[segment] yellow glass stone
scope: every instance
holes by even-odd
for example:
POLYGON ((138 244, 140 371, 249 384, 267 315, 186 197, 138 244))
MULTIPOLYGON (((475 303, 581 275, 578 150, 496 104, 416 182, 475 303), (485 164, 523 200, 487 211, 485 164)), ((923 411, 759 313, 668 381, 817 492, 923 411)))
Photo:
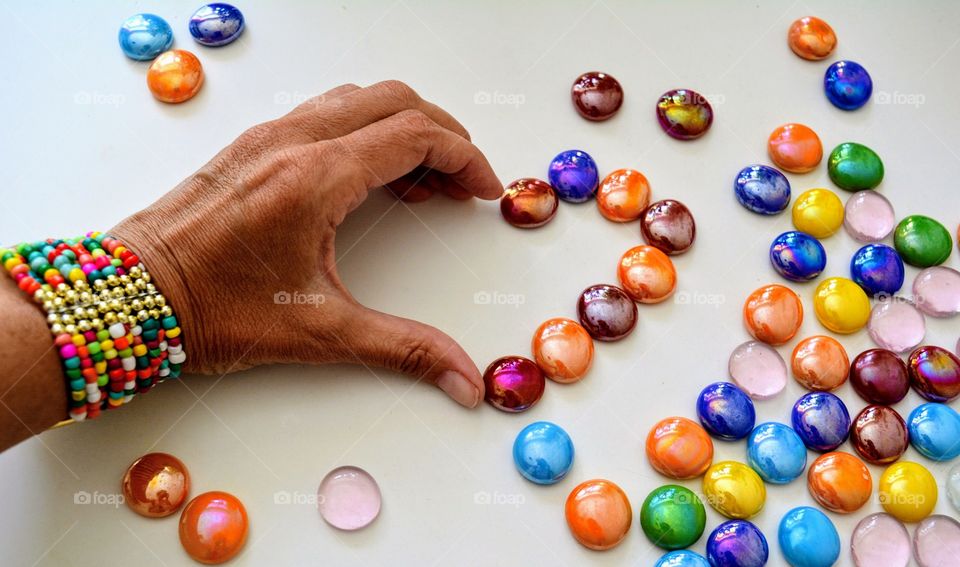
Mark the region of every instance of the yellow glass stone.
POLYGON ((738 519, 747 519, 759 513, 765 504, 766 492, 763 481, 755 471, 745 464, 734 461, 721 461, 710 467, 706 472, 702 484, 703 492, 708 503, 721 514, 729 518, 738 519))
POLYGON ((805 191, 797 198, 792 208, 792 218, 794 226, 799 230, 817 238, 823 238, 831 236, 842 226, 844 218, 844 207, 842 202, 836 194, 829 190, 821 188, 816 188, 805 191))
POLYGON ((859 285, 847 278, 833 277, 825 280, 819 284, 814 293, 814 307, 815 315, 822 325, 831 331, 842 334, 850 334, 863 328, 868 321, 871 309, 869 298, 859 285))
POLYGON ((938 494, 937 484, 933 475, 923 466, 917 463, 905 461, 900 461, 889 466, 882 474, 879 485, 880 502, 886 512, 906 523, 918 522, 930 515, 936 505, 938 494))

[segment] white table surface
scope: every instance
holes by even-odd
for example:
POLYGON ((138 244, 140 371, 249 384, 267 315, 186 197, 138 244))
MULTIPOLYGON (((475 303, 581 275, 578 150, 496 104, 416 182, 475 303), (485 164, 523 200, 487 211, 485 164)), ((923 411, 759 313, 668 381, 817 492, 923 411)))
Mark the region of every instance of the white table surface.
MULTIPOLYGON (((765 258, 770 240, 790 226, 789 213, 766 219, 738 206, 730 185, 740 167, 767 160, 765 142, 774 126, 795 120, 815 128, 828 151, 841 141, 861 141, 878 151, 887 166, 881 189, 899 214, 928 213, 955 231, 960 220, 960 110, 958 90, 960 4, 949 2, 637 2, 608 0, 474 3, 409 0, 390 2, 240 2, 249 26, 238 43, 215 50, 193 44, 185 25, 198 1, 163 2, 3 2, 5 69, 0 87, 3 243, 107 227, 163 194, 246 128, 286 112, 299 100, 342 83, 401 78, 463 121, 504 182, 523 176, 542 176, 552 155, 574 146, 591 152, 603 171, 632 166, 648 175, 655 198, 679 198, 693 210, 699 233, 693 250, 676 258, 680 293, 703 301, 641 306, 638 330, 623 342, 598 345, 591 375, 577 385, 549 384, 541 403, 522 415, 507 415, 487 406, 467 412, 437 391, 393 374, 346 366, 262 368, 224 377, 187 377, 93 423, 47 432, 0 455, 0 546, 3 565, 190 565, 177 540, 177 516, 152 521, 113 504, 125 466, 142 453, 160 450, 180 456, 191 470, 195 494, 216 488, 239 495, 249 511, 251 535, 236 565, 652 565, 659 555, 635 524, 621 546, 604 553, 588 551, 569 537, 562 504, 575 484, 595 476, 613 480, 627 491, 636 513, 649 490, 669 482, 649 468, 642 443, 653 422, 673 414, 693 417, 696 395, 704 384, 725 378, 728 355, 748 337, 739 314, 745 295, 762 284, 781 281, 765 258), (159 13, 174 26, 177 47, 194 50, 205 65, 207 81, 197 98, 176 107, 155 102, 145 87, 146 64, 126 60, 115 43, 118 24, 138 10, 159 13), (853 113, 834 109, 822 94, 821 79, 828 62, 810 63, 791 54, 784 41, 789 22, 811 13, 830 22, 840 37, 835 57, 861 61, 874 77, 877 101, 853 113), (344 463, 370 470, 383 488, 383 513, 372 526, 357 533, 340 533, 326 525, 310 502, 324 473, 344 463), (509 450, 519 428, 541 418, 567 428, 576 445, 576 462, 568 477, 553 487, 534 486, 515 472, 509 450), (669 139, 657 126, 652 107, 660 93, 677 86, 695 89, 713 99, 716 119, 707 136, 690 144, 669 139), (569 102, 569 85, 578 74, 594 68, 614 74, 626 90, 625 106, 613 120, 598 124, 580 119, 569 102), (101 504, 74 504, 77 493, 88 493, 101 504)), ((372 307, 432 323, 460 341, 481 369, 500 354, 527 354, 531 333, 546 317, 573 316, 577 293, 589 284, 615 281, 615 263, 624 250, 641 242, 637 224, 618 226, 601 219, 594 206, 562 204, 555 221, 537 231, 518 231, 501 220, 496 203, 457 203, 442 198, 407 207, 379 193, 348 219, 338 237, 341 276, 359 299, 372 307), (475 293, 516 294, 521 305, 478 305, 475 293)), ((788 508, 813 502, 802 479, 785 486, 769 486, 767 506, 755 520, 771 543, 771 565, 782 565, 775 527, 788 508)), ((825 275, 848 276, 847 261, 858 245, 843 231, 824 241, 830 259, 825 275)), ((802 388, 791 379, 783 395, 757 404, 758 421, 785 421, 802 388)), ((868 505, 850 516, 831 514, 844 542, 840 565, 851 565, 848 538, 858 519, 881 509, 875 494, 868 505)), ((927 342, 953 348, 960 334, 960 320, 928 320, 927 342)), ((797 339, 824 331, 811 312, 814 283, 790 285, 802 295, 807 316, 797 339)), ((795 196, 809 187, 832 187, 824 164, 808 175, 789 175, 795 196)), ((745 443, 716 443, 716 459, 745 459, 745 443)), ((865 331, 841 339, 851 356, 873 345, 865 331)), ((948 468, 923 459, 911 447, 904 458, 923 462, 943 484, 948 468)), ((854 416, 865 404, 847 384, 839 392, 854 416)), ((896 407, 904 416, 921 401, 913 391, 896 407)), ((942 492, 936 512, 957 515, 942 492)), ((707 534, 723 518, 709 508, 707 534)), ((778 350, 788 358, 796 339, 778 350)), ((956 249, 946 265, 960 267, 956 249)), ((918 270, 908 267, 906 290, 918 270)), ((707 533, 693 548, 703 553, 707 533)))

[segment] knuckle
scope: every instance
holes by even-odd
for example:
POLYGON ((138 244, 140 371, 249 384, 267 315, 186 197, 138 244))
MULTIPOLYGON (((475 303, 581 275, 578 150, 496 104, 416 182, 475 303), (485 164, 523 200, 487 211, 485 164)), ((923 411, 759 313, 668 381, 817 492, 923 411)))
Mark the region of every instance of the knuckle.
POLYGON ((404 82, 397 80, 388 80, 382 82, 377 85, 386 95, 400 102, 403 106, 412 107, 419 104, 420 98, 416 91, 404 82))
POLYGON ((248 129, 242 133, 238 139, 238 142, 251 145, 257 147, 269 144, 276 136, 276 126, 272 121, 258 124, 248 129))
POLYGON ((396 115, 397 119, 404 129, 421 131, 431 129, 435 123, 425 114, 419 110, 409 109, 401 112, 396 115))
POLYGON ((432 351, 429 344, 422 340, 416 339, 408 339, 408 341, 398 352, 395 359, 395 368, 402 373, 414 375, 418 375, 426 373, 432 365, 433 361, 432 351))

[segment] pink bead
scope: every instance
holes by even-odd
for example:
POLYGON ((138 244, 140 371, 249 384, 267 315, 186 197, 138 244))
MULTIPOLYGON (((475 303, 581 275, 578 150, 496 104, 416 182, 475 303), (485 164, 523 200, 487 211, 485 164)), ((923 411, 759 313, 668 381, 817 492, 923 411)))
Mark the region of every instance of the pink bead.
POLYGON ((77 356, 78 352, 77 347, 72 344, 66 344, 60 348, 61 357, 65 359, 70 358, 77 356))
POLYGON ((922 312, 935 317, 948 317, 960 313, 960 272, 952 268, 941 266, 935 266, 922 270, 916 277, 912 287, 915 301, 922 312))
POLYGON ((897 353, 902 353, 911 350, 920 344, 924 337, 926 328, 924 316, 914 305, 898 298, 891 300, 880 301, 873 308, 867 326, 870 335, 874 342, 879 346, 897 353))
POLYGON ((96 266, 92 263, 88 263, 81 266, 82 271, 87 275, 96 270, 96 266))
POLYGON ((894 209, 888 200, 879 193, 872 190, 865 190, 854 194, 848 200, 845 206, 844 227, 851 236, 861 242, 870 243, 880 241, 891 233, 896 223, 894 209))

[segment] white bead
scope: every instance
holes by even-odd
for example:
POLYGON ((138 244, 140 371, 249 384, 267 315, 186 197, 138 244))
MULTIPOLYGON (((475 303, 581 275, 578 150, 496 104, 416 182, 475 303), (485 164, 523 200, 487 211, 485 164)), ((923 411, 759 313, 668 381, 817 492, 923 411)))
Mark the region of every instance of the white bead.
POLYGON ((135 388, 136 384, 135 380, 131 380, 124 383, 124 389, 127 390, 131 390, 135 388))
POLYGON ((89 383, 85 384, 85 389, 88 396, 94 395, 92 394, 100 392, 98 384, 95 382, 93 383, 89 383))
POLYGON ((168 351, 170 354, 174 354, 181 353, 184 346, 180 345, 175 345, 177 346, 170 346, 168 347, 168 351))
POLYGON ((170 373, 170 369, 168 368, 161 368, 157 374, 161 377, 165 377, 169 375, 170 373))
POLYGON ((122 337, 126 335, 126 331, 122 323, 115 323, 109 327, 109 331, 110 335, 113 339, 117 339, 122 337))
POLYGON ((87 399, 87 403, 96 403, 100 401, 101 399, 101 393, 98 389, 95 394, 89 395, 88 395, 87 399))
POLYGON ((165 351, 168 350, 168 345, 166 341, 165 340, 160 342, 158 347, 161 351, 165 351))
POLYGON ((139 325, 135 325, 137 326, 132 327, 130 331, 133 336, 140 336, 142 333, 142 327, 139 325))
POLYGON ((86 409, 84 408, 81 410, 72 410, 68 413, 72 420, 77 421, 77 422, 84 421, 87 415, 86 409))
POLYGON ((168 360, 173 364, 182 364, 186 359, 186 355, 182 351, 178 353, 173 353, 169 355, 168 360))
POLYGON ((134 395, 126 395, 124 398, 124 403, 129 403, 134 397, 134 395))
POLYGON ((121 363, 124 370, 129 371, 135 370, 136 366, 136 362, 135 358, 131 357, 121 358, 121 363))

